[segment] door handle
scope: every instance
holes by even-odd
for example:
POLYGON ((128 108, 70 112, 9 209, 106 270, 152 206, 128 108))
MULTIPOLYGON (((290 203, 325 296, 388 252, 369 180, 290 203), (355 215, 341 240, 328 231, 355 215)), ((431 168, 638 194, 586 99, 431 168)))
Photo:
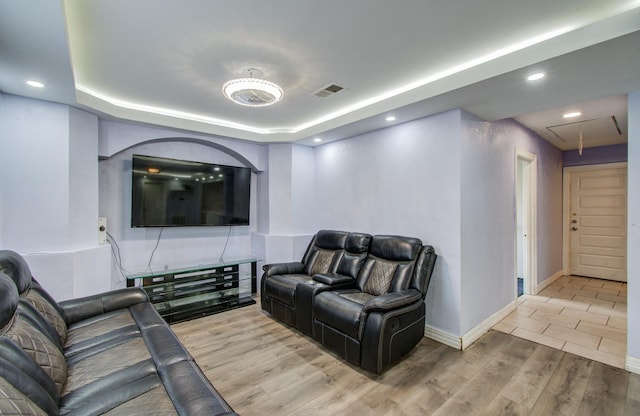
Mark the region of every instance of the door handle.
POLYGON ((576 221, 578 220, 574 219, 570 222, 574 224, 578 222, 576 221))
POLYGON ((577 231, 578 229, 578 228, 574 226, 574 227, 571 228, 572 231, 577 231))

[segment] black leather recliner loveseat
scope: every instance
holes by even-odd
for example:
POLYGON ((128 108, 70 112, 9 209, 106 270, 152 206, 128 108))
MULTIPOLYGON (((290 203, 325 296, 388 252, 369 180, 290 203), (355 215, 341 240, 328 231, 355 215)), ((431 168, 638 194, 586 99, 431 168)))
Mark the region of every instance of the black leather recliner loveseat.
POLYGON ((373 235, 327 230, 321 230, 313 237, 301 262, 265 264, 261 284, 261 308, 281 321, 312 337, 328 349, 346 360, 371 372, 382 373, 414 348, 424 335, 425 319, 425 296, 437 257, 432 246, 424 244, 417 238, 387 235, 373 235))
POLYGON ((28 266, 22 257, 13 251, 0 251, 0 414, 45 415, 128 415, 151 414, 174 415, 236 415, 210 383, 170 328, 162 319, 141 289, 129 288, 57 303, 32 277, 28 266))

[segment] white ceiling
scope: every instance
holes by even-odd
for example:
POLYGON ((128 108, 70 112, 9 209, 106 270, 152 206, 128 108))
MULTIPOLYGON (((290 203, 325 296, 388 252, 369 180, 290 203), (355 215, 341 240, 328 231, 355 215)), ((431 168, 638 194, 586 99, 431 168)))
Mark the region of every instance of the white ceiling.
POLYGON ((393 113, 398 123, 459 107, 488 121, 512 117, 564 150, 576 148, 581 129, 585 147, 626 142, 626 93, 640 89, 640 1, 592 0, 483 1, 427 0, 272 1, 150 0, 38 0, 22 1, 0 0, 0 91, 74 105, 110 117, 261 142, 294 142, 314 145, 313 138, 322 138, 324 143, 390 125, 384 118, 393 113), (270 107, 252 108, 236 105, 221 94, 222 83, 245 74, 249 67, 260 69, 265 79, 278 83, 285 90, 284 100, 270 107), (333 82, 346 88, 328 98, 318 98, 313 93, 333 82), (26 79, 38 79, 48 86, 43 90, 25 86, 26 79), (562 118, 562 112, 577 109, 584 115, 570 121, 562 118), (525 81, 529 73, 543 71, 548 76, 536 82, 525 81))

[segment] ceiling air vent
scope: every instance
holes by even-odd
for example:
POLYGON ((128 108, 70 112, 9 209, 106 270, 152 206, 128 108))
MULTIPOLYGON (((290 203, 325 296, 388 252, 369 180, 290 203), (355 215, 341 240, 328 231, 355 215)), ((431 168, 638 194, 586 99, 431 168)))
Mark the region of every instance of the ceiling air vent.
POLYGON ((334 83, 331 83, 314 92, 313 95, 314 95, 321 98, 325 98, 335 94, 345 89, 345 88, 341 86, 334 83))

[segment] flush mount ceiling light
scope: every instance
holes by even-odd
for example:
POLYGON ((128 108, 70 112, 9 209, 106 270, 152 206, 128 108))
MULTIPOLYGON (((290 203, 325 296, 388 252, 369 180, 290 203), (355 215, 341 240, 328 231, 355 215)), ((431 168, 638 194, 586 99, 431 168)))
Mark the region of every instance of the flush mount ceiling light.
POLYGON ((222 89, 225 96, 236 103, 242 105, 256 107, 268 106, 274 104, 282 99, 283 95, 283 91, 281 87, 272 82, 260 79, 253 78, 253 72, 261 72, 254 68, 247 69, 251 77, 230 80, 224 84, 222 89))

